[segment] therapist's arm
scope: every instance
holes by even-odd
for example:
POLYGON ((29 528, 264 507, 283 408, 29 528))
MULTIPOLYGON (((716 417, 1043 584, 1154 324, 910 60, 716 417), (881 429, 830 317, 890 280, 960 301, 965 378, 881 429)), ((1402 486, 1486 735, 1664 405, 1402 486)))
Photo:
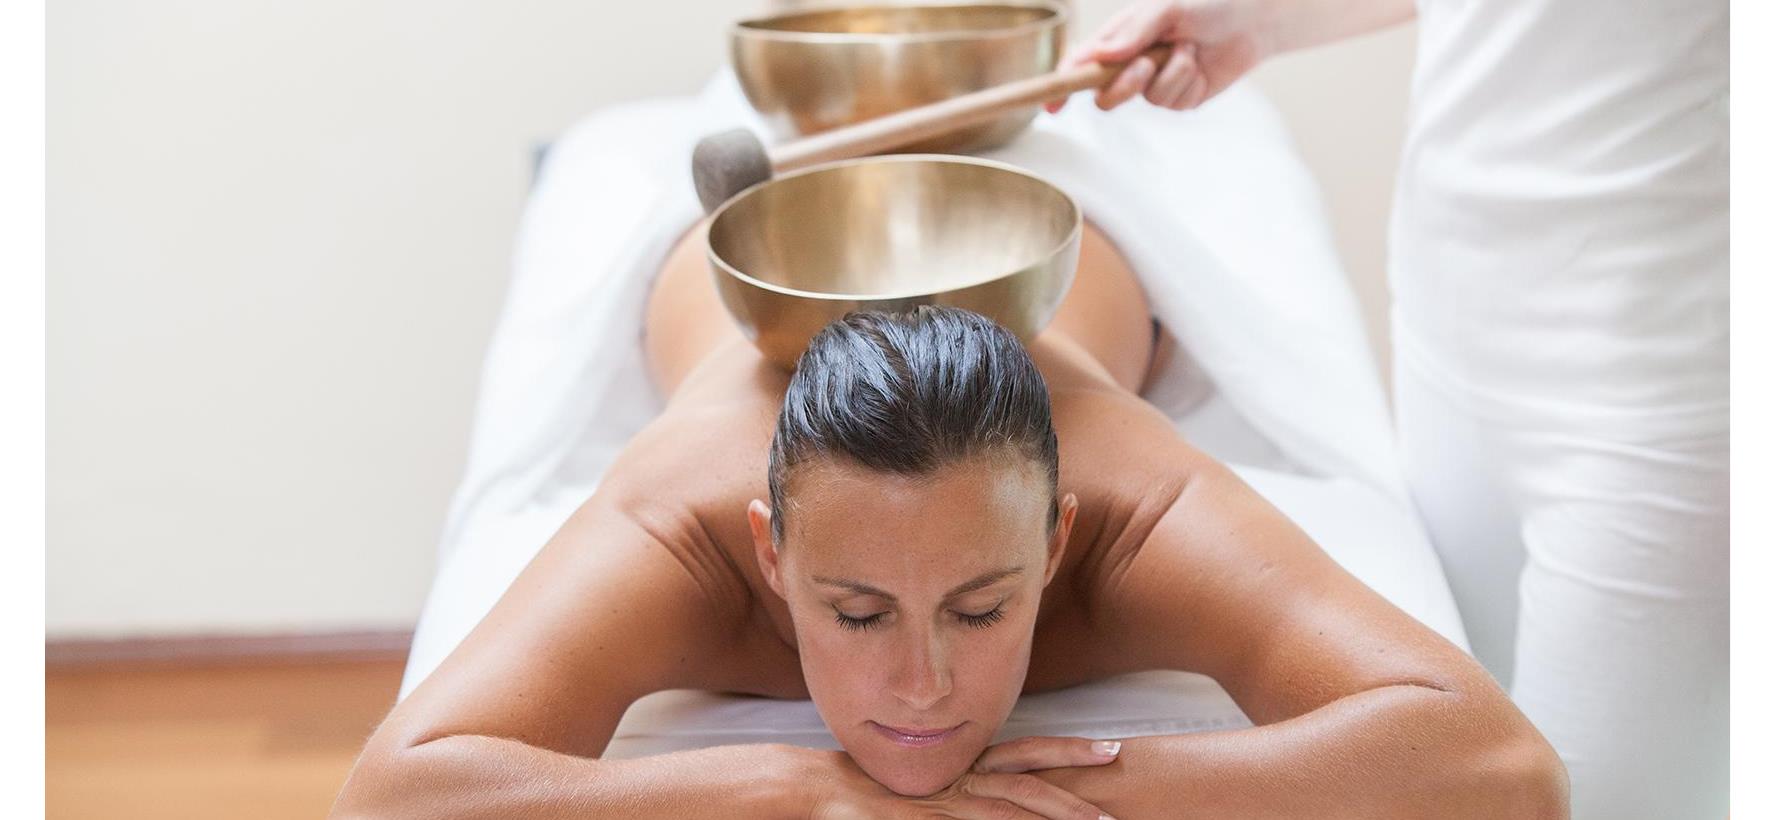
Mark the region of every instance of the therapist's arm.
POLYGON ((1569 813, 1566 772, 1555 751, 1472 658, 1346 573, 1306 535, 1226 468, 1179 442, 1173 463, 1190 465, 1180 494, 1133 556, 1118 556, 1115 578, 1103 582, 1100 636, 1141 667, 1195 671, 1215 677, 1257 726, 1243 730, 1127 739, 1115 766, 1043 773, 1044 778, 1122 818, 1173 816, 1363 818, 1397 817, 1560 818, 1569 813))
MULTIPOLYGON (((1368 33, 1410 20, 1415 14, 1414 0, 1139 0, 1116 13, 1092 37, 1070 50, 1062 61, 1063 68, 1089 61, 1114 62, 1129 60, 1155 44, 1170 44, 1175 47, 1162 66, 1149 57, 1138 57, 1096 93, 1096 104, 1107 111, 1141 94, 1152 104, 1177 110, 1191 109, 1217 94, 1267 58, 1368 33)), ((1049 111, 1058 111, 1064 100, 1049 105, 1049 111)))

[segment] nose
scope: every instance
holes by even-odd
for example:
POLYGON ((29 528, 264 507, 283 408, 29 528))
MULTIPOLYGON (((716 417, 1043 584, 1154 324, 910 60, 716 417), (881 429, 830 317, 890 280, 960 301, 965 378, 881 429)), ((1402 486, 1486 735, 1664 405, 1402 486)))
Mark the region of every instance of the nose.
POLYGON ((946 648, 934 630, 928 629, 921 632, 909 630, 910 635, 906 645, 899 654, 900 658, 890 684, 892 693, 907 706, 916 711, 927 711, 939 703, 952 691, 952 678, 947 660, 946 648))

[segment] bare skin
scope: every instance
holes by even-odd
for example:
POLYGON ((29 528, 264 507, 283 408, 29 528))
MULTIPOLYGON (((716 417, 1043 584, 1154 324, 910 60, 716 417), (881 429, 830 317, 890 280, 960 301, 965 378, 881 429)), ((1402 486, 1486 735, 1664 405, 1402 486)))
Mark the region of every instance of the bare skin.
MULTIPOLYGON (((1042 691, 1140 670, 1175 669, 1212 675, 1258 726, 1238 731, 1128 739, 1112 764, 1079 741, 994 746, 955 785, 919 800, 904 798, 869 779, 845 754, 771 745, 729 746, 630 760, 598 760, 628 705, 649 692, 682 687, 797 699, 809 696, 795 622, 764 526, 767 450, 788 375, 769 366, 740 337, 714 296, 694 228, 666 260, 648 310, 650 364, 671 402, 611 467, 599 489, 567 522, 464 643, 376 730, 335 807, 335 815, 689 817, 717 805, 740 816, 1157 817, 1269 817, 1565 816, 1565 773, 1554 752, 1472 659, 1361 584, 1232 473, 1179 438, 1166 418, 1135 393, 1151 365, 1152 331, 1137 280, 1102 234, 1087 230, 1076 284, 1055 323, 1028 347, 1049 386, 1060 453, 1064 521, 1045 554, 1032 552, 1038 598, 1022 692, 1042 691)), ((943 677, 894 673, 882 683, 908 704, 943 677)), ((877 514, 909 533, 941 537, 943 530, 888 510, 877 514)), ((934 662, 910 648, 906 669, 925 670, 934 662)))

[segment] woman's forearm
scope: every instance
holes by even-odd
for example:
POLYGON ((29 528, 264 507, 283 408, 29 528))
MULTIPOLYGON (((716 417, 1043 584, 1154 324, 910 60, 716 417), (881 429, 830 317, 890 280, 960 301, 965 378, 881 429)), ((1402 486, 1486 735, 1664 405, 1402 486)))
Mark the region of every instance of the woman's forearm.
POLYGON ((1462 700, 1471 696, 1413 685, 1397 685, 1361 692, 1290 720, 1245 730, 1127 739, 1116 764, 1100 769, 1059 770, 1042 776, 1124 820, 1168 816, 1364 818, 1403 817, 1560 818, 1568 813, 1565 770, 1550 746, 1524 720, 1489 720, 1490 711, 1462 700))
POLYGON ((1263 17, 1257 28, 1267 33, 1264 52, 1270 56, 1333 42, 1374 32, 1411 20, 1416 14, 1415 0, 1255 0, 1256 13, 1263 17))
POLYGON ((779 745, 742 745, 715 747, 626 760, 595 759, 562 754, 502 738, 459 735, 446 737, 360 760, 332 809, 333 818, 374 817, 679 818, 706 813, 712 805, 736 816, 768 818, 805 816, 809 802, 795 792, 799 770, 807 764, 805 750, 779 745))

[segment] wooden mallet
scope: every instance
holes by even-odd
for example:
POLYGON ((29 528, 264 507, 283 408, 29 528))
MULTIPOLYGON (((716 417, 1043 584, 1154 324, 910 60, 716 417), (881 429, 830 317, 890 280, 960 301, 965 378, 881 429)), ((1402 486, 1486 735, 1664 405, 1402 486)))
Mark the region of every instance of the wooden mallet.
MULTIPOLYGON (((1129 63, 1091 63, 1016 81, 802 138, 770 149, 749 130, 740 128, 709 135, 698 142, 692 154, 692 173, 698 197, 706 211, 712 211, 736 193, 778 174, 824 162, 875 154, 990 120, 1024 107, 1038 105, 1107 83, 1129 63)), ((1149 57, 1162 67, 1172 47, 1159 44, 1136 57, 1149 57)))

